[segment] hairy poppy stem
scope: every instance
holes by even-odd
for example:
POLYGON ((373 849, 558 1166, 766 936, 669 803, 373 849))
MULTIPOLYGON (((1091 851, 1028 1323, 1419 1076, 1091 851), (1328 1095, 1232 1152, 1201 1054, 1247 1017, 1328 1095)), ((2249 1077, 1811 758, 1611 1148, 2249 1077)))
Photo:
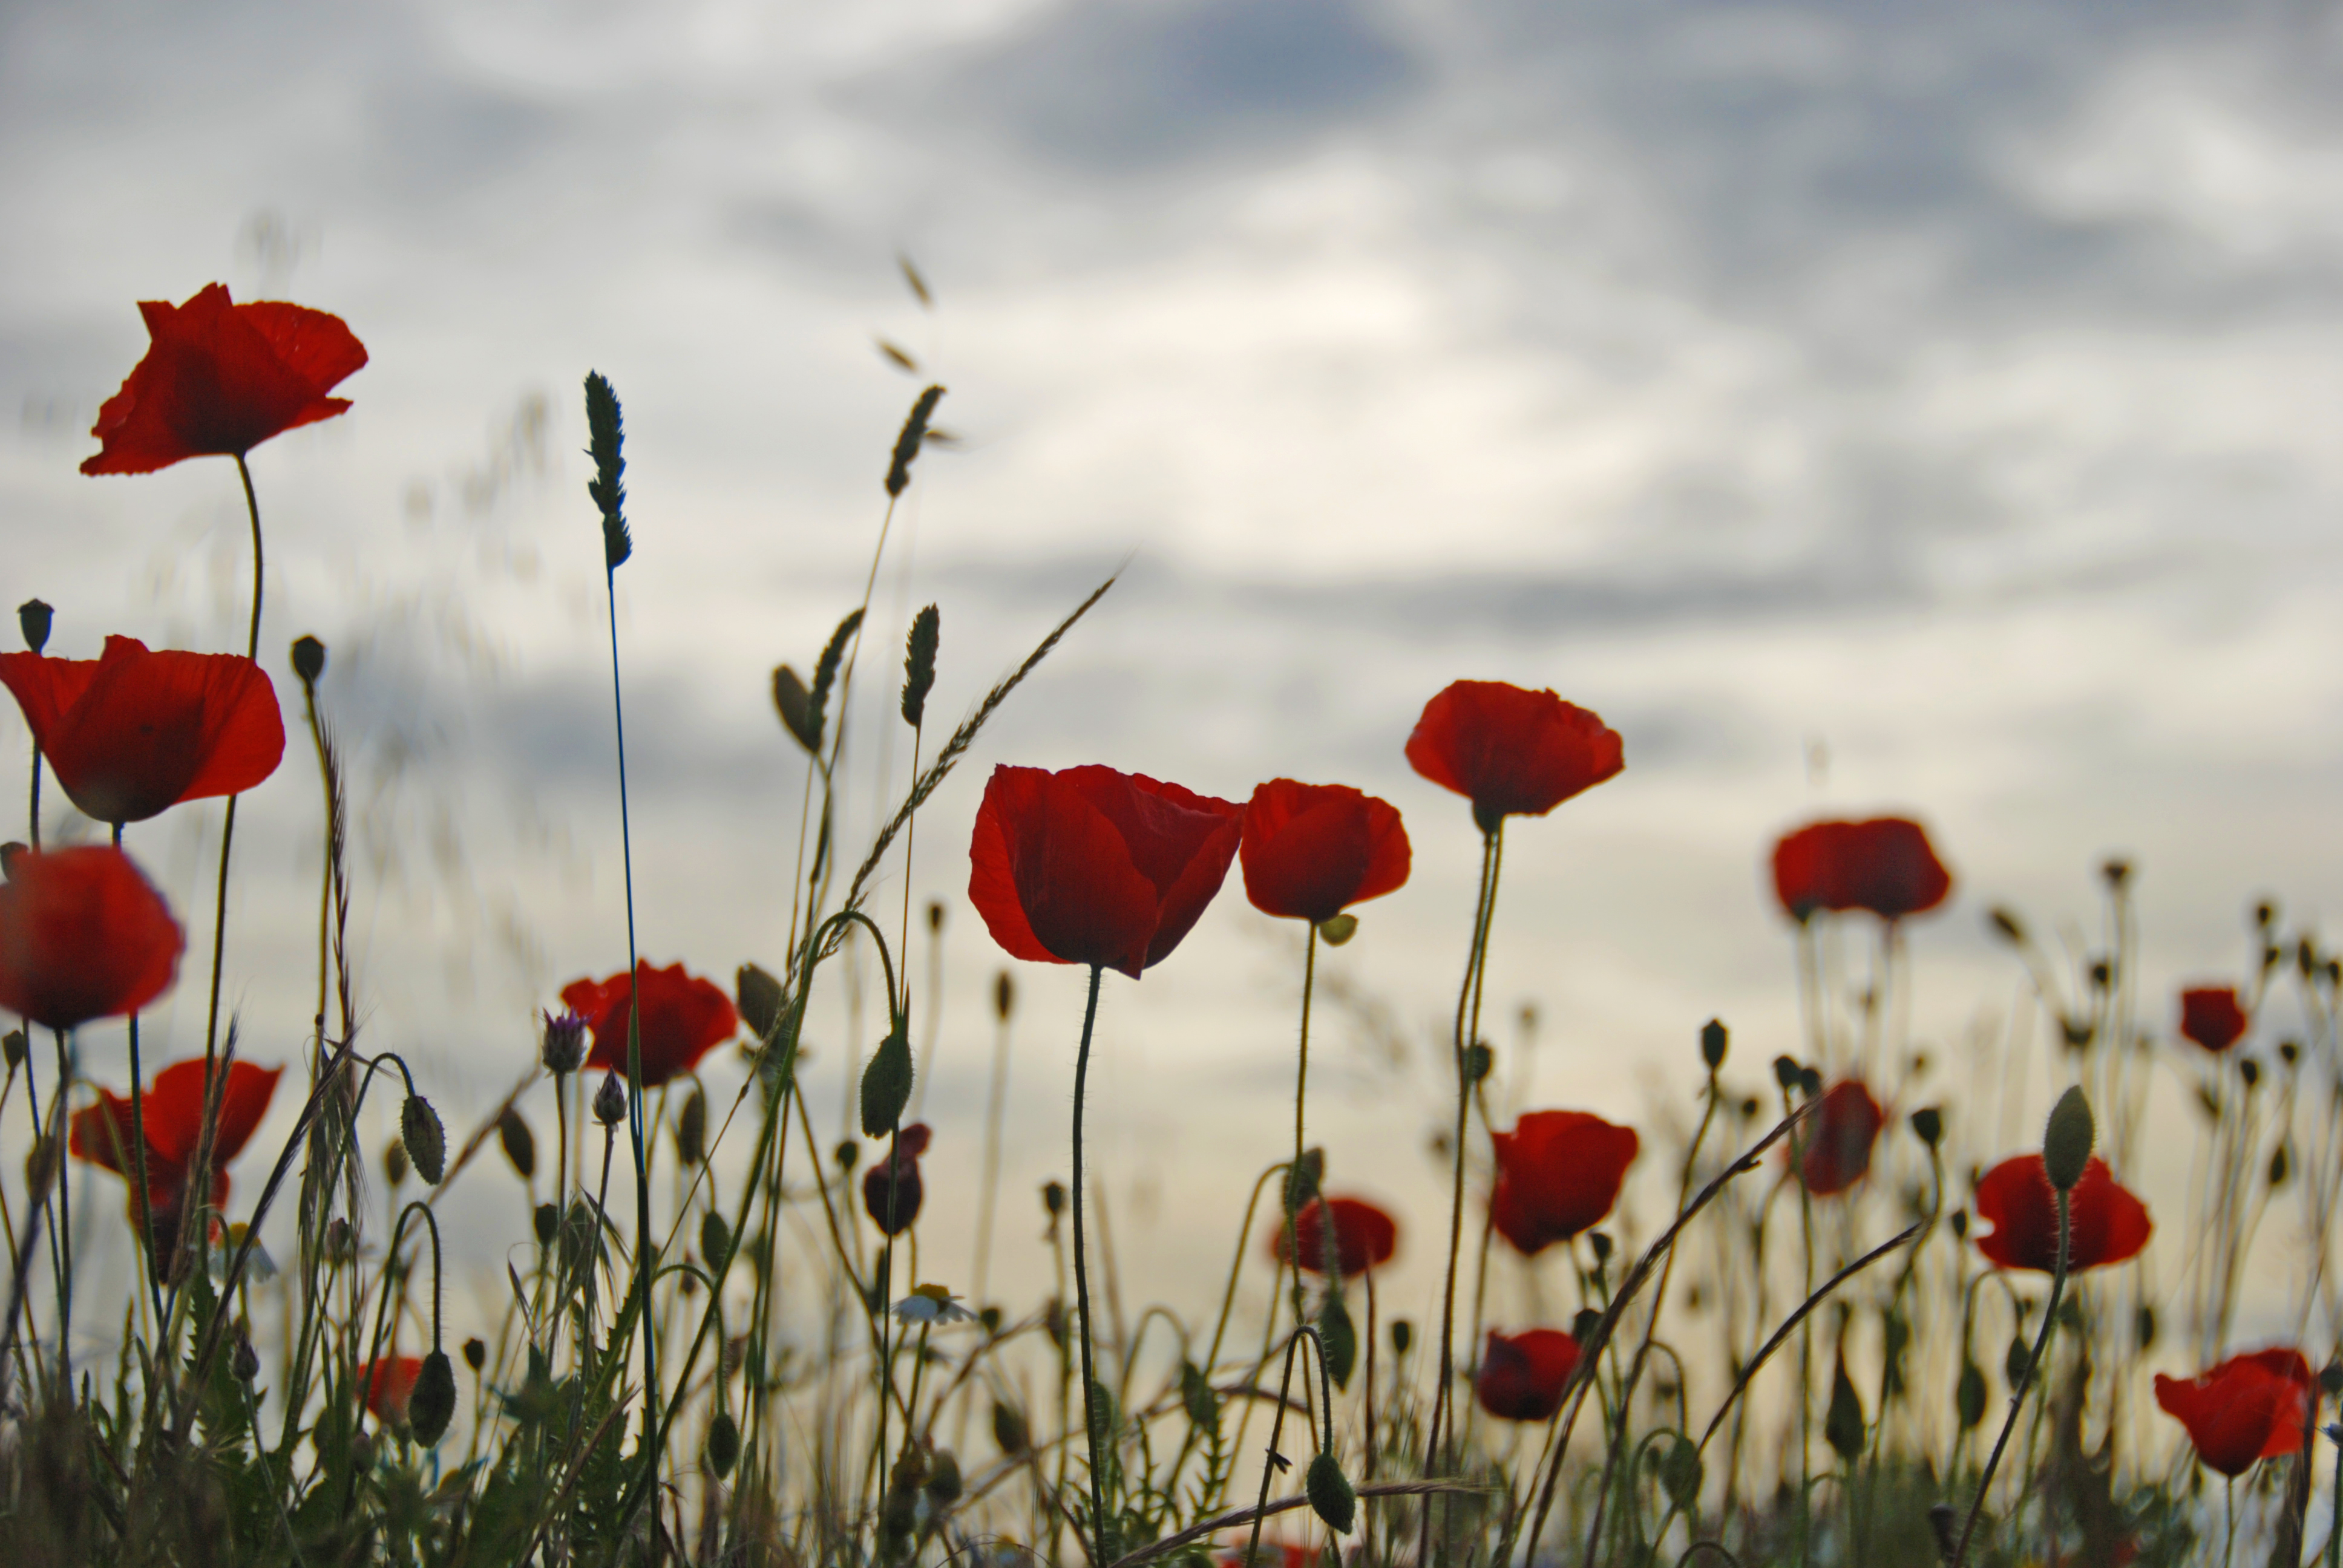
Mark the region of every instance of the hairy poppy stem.
MULTIPOLYGON (((60 1162, 55 1180, 56 1183, 58 1219, 55 1232, 60 1251, 57 1265, 59 1300, 57 1371, 62 1389, 70 1396, 72 1382, 70 1368, 74 1268, 70 1206, 71 1172, 60 1162)), ((53 1029, 58 1065, 58 1080, 55 1091, 55 1117, 61 1127, 68 1127, 65 1110, 72 1081, 71 1052, 65 1030, 53 1029)))
POLYGON ((1962 1568, 1972 1535, 1980 1516, 1994 1475, 2013 1432, 2026 1393, 2047 1349, 2068 1268, 2071 1240, 2070 1192, 2063 1188, 2055 1190, 2058 1227, 2058 1245, 2050 1293, 2042 1324, 2034 1349, 2011 1396, 2008 1413, 1979 1482, 1977 1490, 1949 1567, 1962 1568))
MULTIPOLYGON (((1294 1261, 1294 1305, 1297 1323, 1302 1319, 1303 1287, 1297 1230, 1299 1212, 1304 1202, 1302 1188, 1304 1167, 1304 1114, 1311 1011, 1318 930, 1315 921, 1309 923, 1305 949, 1305 969, 1301 1007, 1294 1117, 1294 1141, 1292 1161, 1286 1182, 1285 1224, 1287 1251, 1294 1261)), ((1339 1282, 1341 1261, 1330 1238, 1325 1246, 1333 1259, 1325 1265, 1339 1282)), ((1332 1216, 1322 1191, 1318 1194, 1322 1215, 1332 1216)))
POLYGON ((37 851, 41 847, 40 819, 40 791, 43 755, 39 742, 35 740, 32 748, 28 814, 28 833, 31 848, 37 851))
POLYGON ((1100 1449, 1101 1412, 1097 1409, 1084 1215, 1083 1121, 1086 1079, 1103 966, 1093 963, 1091 968, 1085 1014, 1078 1053, 1073 1091, 1071 1194, 1074 1260, 1083 1388, 1081 1392, 1090 1464, 1089 1483, 1092 1504, 1091 1538, 1098 1562, 1111 1562, 1114 1556, 1112 1532, 1107 1517, 1100 1449))

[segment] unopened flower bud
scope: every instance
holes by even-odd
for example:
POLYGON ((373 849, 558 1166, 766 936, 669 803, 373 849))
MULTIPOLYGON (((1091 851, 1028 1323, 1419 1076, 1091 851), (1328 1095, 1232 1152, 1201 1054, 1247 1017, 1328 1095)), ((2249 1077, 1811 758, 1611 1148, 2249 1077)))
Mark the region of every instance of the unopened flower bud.
POLYGON ((401 1133, 408 1156, 419 1176, 429 1185, 437 1185, 445 1178, 446 1147, 444 1131, 436 1112, 421 1096, 409 1093, 401 1106, 401 1133))
POLYGON ((560 1211, 555 1203, 548 1201, 537 1205, 533 1216, 533 1230, 540 1246, 550 1246, 555 1240, 560 1221, 560 1211))
POLYGON ((996 1399, 992 1404, 991 1427, 996 1445, 1003 1455, 1013 1458, 1024 1454, 1031 1446, 1030 1427, 1024 1417, 1009 1404, 996 1399))
POLYGON ((0 1057, 5 1057, 5 1067, 11 1071, 22 1068, 27 1050, 26 1038, 23 1030, 10 1030, 0 1040, 0 1057))
POLYGON ((1607 1263, 1614 1251, 1614 1245, 1613 1238, 1605 1232, 1596 1231, 1589 1233, 1588 1240, 1590 1247, 1594 1255, 1598 1266, 1607 1263))
POLYGON ((675 1139, 679 1159, 686 1168, 697 1167, 705 1158, 709 1106, 704 1090, 696 1083, 679 1112, 675 1131, 675 1139))
POLYGON ((752 961, 741 965, 736 974, 736 1006, 742 1019, 759 1042, 769 1041, 778 1030, 784 1004, 784 990, 779 980, 752 961))
POLYGON ((1933 1149, 1940 1143, 1944 1132, 1942 1111, 1934 1106, 1922 1108, 1911 1113, 1910 1123, 1915 1132, 1926 1145, 1933 1149))
POLYGON ((720 1480, 728 1474, 738 1459, 740 1444, 740 1434, 736 1422, 729 1412, 719 1412, 711 1420, 707 1437, 706 1450, 710 1471, 720 1480))
POLYGON ((592 1111, 598 1122, 606 1127, 615 1126, 626 1115, 628 1105, 628 1085, 616 1072, 608 1072, 594 1095, 592 1111))
POLYGON ((443 1350, 434 1349, 423 1361, 408 1400, 407 1417, 410 1433, 417 1443, 426 1448, 436 1445, 446 1432, 454 1414, 457 1393, 451 1362, 443 1350))
POLYGON ((1066 1208, 1068 1191, 1063 1183, 1051 1180, 1044 1183, 1041 1191, 1045 1210, 1052 1219, 1061 1214, 1066 1208))
POLYGON ((1726 1057, 1729 1042, 1729 1031, 1719 1019, 1712 1019, 1704 1025, 1700 1032, 1700 1051, 1704 1063, 1713 1070, 1719 1069, 1726 1057))
POLYGON ((487 1354, 487 1346, 481 1338, 475 1336, 467 1339, 462 1347, 462 1354, 468 1367, 477 1374, 484 1369, 487 1354))
POLYGON ((1995 932, 2012 944, 2022 945, 2027 940, 2026 930, 2017 914, 2005 907, 1996 906, 1988 910, 1988 920, 1995 932))
POLYGON ((20 628, 27 648, 36 654, 42 652, 49 637, 52 626, 53 608, 38 598, 31 598, 19 607, 20 628))
POLYGON ((846 1140, 839 1143, 833 1151, 833 1158, 843 1172, 850 1173, 860 1161, 860 1144, 851 1140, 846 1140))
POLYGON ((239 1330, 232 1359, 232 1372, 237 1382, 249 1384, 257 1376, 260 1367, 258 1355, 247 1334, 239 1330))
POLYGON ((313 636, 304 635, 291 645, 291 661, 297 674, 306 686, 313 686, 324 672, 327 661, 327 648, 319 639, 313 636))
POLYGON ((1584 1349, 1600 1326, 1604 1313, 1593 1308, 1582 1308, 1574 1315, 1569 1335, 1584 1349))
POLYGON ((1307 1471, 1305 1489, 1312 1511, 1337 1534, 1348 1534, 1355 1523, 1358 1496, 1332 1452, 1322 1450, 1314 1456, 1307 1471))
POLYGON ((1800 1066, 1794 1058, 1786 1054, 1776 1056, 1773 1064, 1774 1073, 1780 1087, 1785 1091, 1797 1088, 1802 1077, 1800 1066))
POLYGON ((702 1258, 711 1274, 720 1277, 729 1264, 731 1253, 731 1240, 728 1223, 720 1213, 712 1209, 704 1216, 700 1231, 700 1246, 702 1258))
POLYGON ((1329 946, 1341 947, 1355 937, 1358 928, 1358 917, 1348 911, 1343 911, 1318 923, 1317 933, 1329 946))
POLYGON ((525 1182, 534 1175, 536 1154, 533 1132, 527 1122, 514 1108, 508 1106, 498 1119, 498 1131, 501 1147, 511 1166, 525 1182))
POLYGON ((2068 1088, 2053 1108, 2046 1125, 2043 1156, 2045 1171, 2056 1190, 2070 1192, 2081 1178, 2093 1151, 2096 1136, 2095 1121, 2087 1100, 2079 1085, 2068 1088))
POLYGON ((950 1451, 939 1449, 931 1457, 924 1489, 931 1502, 939 1508, 948 1507, 960 1499, 963 1490, 963 1479, 956 1457, 950 1451))
POLYGON ((1394 1319, 1390 1327, 1390 1337, 1395 1355, 1404 1357, 1412 1347, 1413 1332, 1413 1326, 1411 1321, 1406 1319, 1394 1319))
POLYGON ((993 990, 993 1000, 997 1020, 1005 1024, 1012 1015, 1014 1004, 1014 984, 1010 972, 1004 969, 996 974, 993 990))
POLYGON ((566 1011, 558 1015, 548 1012, 544 1016, 541 1060, 548 1070, 557 1074, 574 1072, 582 1065, 587 1052, 587 1021, 575 1012, 566 1011))
POLYGON ((912 1093, 913 1060, 907 1032, 899 1027, 886 1036, 867 1065, 860 1081, 860 1125, 865 1137, 882 1137, 895 1128, 912 1093))
POLYGON ((384 1150, 382 1159, 386 1178, 390 1187, 395 1190, 403 1184, 409 1171, 409 1161, 403 1140, 393 1140, 384 1150))

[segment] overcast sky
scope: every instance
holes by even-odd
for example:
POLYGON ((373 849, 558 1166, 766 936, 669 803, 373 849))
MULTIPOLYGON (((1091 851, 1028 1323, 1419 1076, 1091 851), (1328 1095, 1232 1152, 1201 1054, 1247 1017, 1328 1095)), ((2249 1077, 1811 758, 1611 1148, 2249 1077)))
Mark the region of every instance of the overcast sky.
MULTIPOLYGON (((1700 1020, 1733 1020, 1744 1079, 1797 1041, 1790 940, 1760 880, 1772 837, 1813 814, 1900 809, 1926 819, 1959 881, 1952 908, 1915 929, 1914 1038, 1946 1044, 2009 1009, 2018 979, 1980 917, 2004 900, 2087 947, 2105 855, 2139 863, 2147 1021, 2164 1030, 2178 981, 2241 972, 2241 910, 2265 892, 2315 925, 2343 868, 2343 645, 2335 516, 2343 487, 2343 127, 2333 16, 2310 5, 1161 3, 198 5, 8 0, 0 33, 0 407, 5 597, 56 605, 55 652, 86 658, 116 630, 178 647, 240 648, 250 567, 232 468, 209 459, 141 478, 82 478, 91 418, 145 347, 135 304, 222 282, 340 313, 371 348, 348 415, 255 456, 270 548, 265 656, 289 701, 294 635, 330 644, 326 700, 357 765, 365 999, 377 1043, 412 1050, 459 1108, 503 1092, 528 1065, 529 1013, 568 979, 624 965, 598 537, 584 495, 579 380, 599 367, 625 399, 637 555, 619 582, 644 953, 723 978, 748 957, 778 966, 802 772, 763 695, 775 661, 807 667, 868 569, 888 447, 918 386, 878 354, 884 336, 950 388, 937 417, 961 443, 922 458, 875 601, 870 665, 888 669, 912 608, 942 605, 941 717, 954 718, 1108 571, 1123 580, 1012 703, 922 821, 914 895, 952 898, 938 1154, 973 1163, 994 949, 960 897, 975 796, 992 764, 1107 762, 1235 799, 1272 775, 1358 783, 1407 813, 1419 869, 1332 968, 1387 1003, 1414 1057, 1394 1069, 1338 1030, 1314 1109, 1342 1171, 1433 1231, 1431 1164, 1387 1158, 1433 1125, 1428 1041, 1460 973, 1475 855, 1464 806, 1408 773, 1399 749, 1424 699, 1463 675, 1553 687, 1623 731, 1627 772, 1510 838, 1491 999, 1542 1009, 1532 1100, 1639 1119, 1688 1085, 1700 1020), (933 286, 922 310, 896 270, 901 252, 933 286)), ((1232 889, 1171 963, 1107 994, 1097 1111, 1113 1178, 1166 1260, 1220 1255, 1238 1193, 1282 1136, 1297 954, 1232 889)), ((230 972, 256 1058, 291 1060, 305 1022, 318 806, 300 749, 245 809, 230 972)), ((1080 977, 1023 969, 1012 1202, 1057 1170, 1080 977)), ((204 943, 214 812, 182 809, 130 835, 204 943)), ((870 684, 848 844, 908 760, 870 684)), ((159 1023, 168 1057, 201 1047, 194 985, 159 1023)), ((483 1225, 518 1235, 521 1201, 484 1182, 483 1225)), ((841 1024, 823 1021, 813 1073, 837 1094, 841 1024)), ((89 1070, 118 1082, 119 1043, 92 1030, 89 1070)))

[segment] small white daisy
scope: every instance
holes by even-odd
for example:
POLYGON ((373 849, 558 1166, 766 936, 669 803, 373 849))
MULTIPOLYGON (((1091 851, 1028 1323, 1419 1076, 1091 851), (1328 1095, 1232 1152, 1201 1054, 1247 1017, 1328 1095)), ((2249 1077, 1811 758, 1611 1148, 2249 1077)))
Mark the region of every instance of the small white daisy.
POLYGON ((906 1322, 926 1323, 952 1323, 974 1321, 976 1314, 965 1307, 941 1284, 930 1283, 915 1287, 911 1293, 892 1306, 892 1313, 906 1322))

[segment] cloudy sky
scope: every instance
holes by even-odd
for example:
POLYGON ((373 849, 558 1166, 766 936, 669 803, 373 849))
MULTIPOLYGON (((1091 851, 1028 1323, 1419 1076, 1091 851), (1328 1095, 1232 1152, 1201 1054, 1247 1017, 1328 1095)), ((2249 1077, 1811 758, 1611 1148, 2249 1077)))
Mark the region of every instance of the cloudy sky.
MULTIPOLYGON (((2117 851, 2138 862, 2147 1019, 2161 1030, 2177 981, 2240 972, 2243 909, 2266 892, 2314 928, 2343 868, 2343 634, 2334 514, 2343 496, 2343 146, 2333 17, 2304 5, 1996 5, 955 0, 177 5, 12 0, 0 15, 0 407, 6 597, 56 604, 55 652, 90 658, 109 631, 185 648, 240 648, 250 568, 233 471, 211 460, 136 479, 80 477, 92 417, 145 347, 134 304, 223 282, 340 313, 372 350, 347 417, 272 442, 253 461, 270 540, 265 655, 287 695, 287 643, 313 631, 333 648, 325 700, 355 762, 362 991, 375 1042, 412 1050, 457 1108, 500 1095, 527 1069, 529 1013, 568 979, 625 962, 598 539, 582 489, 580 378, 598 367, 625 398, 637 556, 619 578, 644 952, 718 976, 780 950, 803 769, 763 695, 774 662, 808 665, 870 568, 887 448, 919 384, 880 357, 882 336, 950 388, 879 580, 870 663, 882 668, 918 604, 942 606, 941 715, 955 716, 1109 571, 1122 580, 1003 714, 922 823, 913 896, 949 898, 944 1045, 929 1111, 964 1159, 977 1138, 994 949, 960 896, 975 793, 993 763, 1111 762, 1235 799, 1274 774, 1360 784, 1407 813, 1419 868, 1332 965, 1405 1054, 1351 1020, 1332 1030, 1314 1107, 1340 1175, 1432 1222, 1431 1125, 1431 1039, 1460 972, 1475 859, 1463 805, 1409 774, 1399 749, 1425 697, 1463 675, 1554 687, 1623 731, 1626 774, 1511 836, 1491 1000, 1541 1011, 1526 1099, 1640 1119, 1687 1089, 1700 1020, 1733 1020, 1742 1078, 1798 1042, 1790 942, 1758 870, 1775 834, 1810 815, 1893 809, 1924 816, 1960 880, 1953 907, 1913 931, 1913 1038, 1946 1045, 2010 1010, 2018 978, 1980 917, 2006 901, 2081 952, 2098 939, 2096 867, 2117 851)), ((1297 952, 1232 891, 1162 970, 1107 992, 1096 1116, 1142 1269, 1221 1256, 1234 1206, 1286 1117, 1297 952)), ((314 769, 297 749, 241 818, 231 985, 256 1058, 290 1060, 304 1027, 318 819, 314 769)), ((1080 977, 1027 970, 1018 1037, 1012 1202, 1057 1170, 1080 977)), ((131 835, 183 910, 205 907, 217 817, 186 809, 131 835)), ((858 845, 908 760, 870 681, 843 838, 858 845)), ((160 1022, 169 1056, 201 1048, 193 986, 160 1022)), ((481 1182, 481 1235, 518 1235, 522 1200, 481 1182)), ((815 1079, 837 1095, 847 1022, 817 1022, 815 1079)), ((119 1040, 90 1030, 88 1070, 118 1081, 119 1040)))

